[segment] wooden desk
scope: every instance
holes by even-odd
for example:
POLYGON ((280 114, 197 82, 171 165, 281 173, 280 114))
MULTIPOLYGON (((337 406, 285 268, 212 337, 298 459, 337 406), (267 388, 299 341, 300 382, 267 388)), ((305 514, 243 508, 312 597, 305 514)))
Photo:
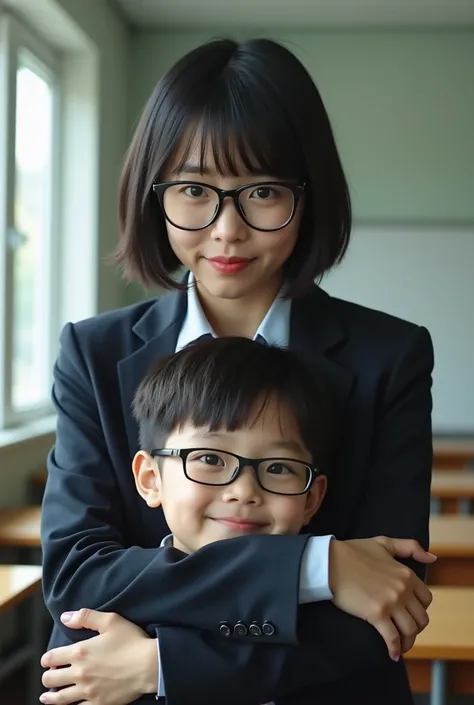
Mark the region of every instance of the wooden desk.
POLYGON ((16 547, 39 548, 41 545, 40 532, 40 522, 41 508, 37 506, 30 507, 10 508, 0 509, 0 547, 16 547))
POLYGON ((29 605, 24 605, 30 609, 27 634, 28 642, 20 646, 0 660, 0 681, 22 666, 28 665, 29 671, 29 682, 28 703, 36 703, 42 690, 41 677, 42 671, 40 660, 45 644, 43 623, 44 609, 41 590, 41 581, 42 571, 40 566, 20 565, 0 565, 0 615, 28 600, 29 605))
POLYGON ((413 648, 405 657, 407 664, 411 685, 414 692, 431 692, 431 705, 443 705, 447 704, 448 688, 448 661, 451 689, 456 692, 474 693, 474 588, 436 587, 433 590, 434 599, 429 609, 430 625, 419 635, 413 648))
POLYGON ((468 517, 460 515, 443 515, 430 517, 430 550, 438 556, 438 561, 428 567, 428 584, 433 585, 444 585, 474 587, 474 517, 468 517))
POLYGON ((469 515, 473 506, 474 494, 474 472, 470 471, 447 469, 445 470, 433 470, 431 491, 432 499, 432 513, 459 513, 469 515))
POLYGON ((434 460, 433 464, 435 469, 466 469, 470 464, 474 469, 474 437, 434 437, 433 442, 434 460))
POLYGON ((0 613, 3 613, 31 595, 40 588, 41 582, 42 570, 40 566, 0 565, 0 613))

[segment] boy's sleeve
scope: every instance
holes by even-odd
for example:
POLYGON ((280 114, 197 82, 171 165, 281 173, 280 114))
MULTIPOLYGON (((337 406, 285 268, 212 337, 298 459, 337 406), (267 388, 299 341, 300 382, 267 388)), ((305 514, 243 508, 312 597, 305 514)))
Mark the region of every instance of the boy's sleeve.
MULTIPOLYGON (((332 594, 329 585, 329 548, 330 542, 333 536, 325 536, 321 537, 312 537, 309 539, 304 552, 301 565, 300 578, 299 600, 300 604, 332 599, 332 594)), ((157 637, 158 667, 159 679, 157 691, 157 697, 166 697, 163 672, 161 661, 159 640, 157 637)), ((166 538, 161 545, 162 547, 167 545, 166 538)))
POLYGON ((386 666, 392 663, 382 639, 372 626, 339 610, 330 603, 321 602, 301 607, 301 644, 292 647, 279 644, 254 644, 233 638, 228 639, 201 631, 177 627, 158 627, 157 632, 160 644, 167 705, 195 705, 197 692, 208 705, 252 705, 273 701, 303 688, 342 679, 368 669, 386 666), (316 624, 317 638, 313 632, 316 624))

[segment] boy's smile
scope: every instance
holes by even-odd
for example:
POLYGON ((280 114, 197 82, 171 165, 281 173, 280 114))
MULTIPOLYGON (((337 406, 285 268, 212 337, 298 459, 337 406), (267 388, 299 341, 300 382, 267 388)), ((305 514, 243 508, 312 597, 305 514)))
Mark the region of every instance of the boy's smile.
POLYGON ((218 522, 224 526, 236 531, 254 533, 259 531, 266 527, 267 523, 253 521, 236 516, 234 517, 227 516, 225 517, 209 517, 214 521, 218 522))

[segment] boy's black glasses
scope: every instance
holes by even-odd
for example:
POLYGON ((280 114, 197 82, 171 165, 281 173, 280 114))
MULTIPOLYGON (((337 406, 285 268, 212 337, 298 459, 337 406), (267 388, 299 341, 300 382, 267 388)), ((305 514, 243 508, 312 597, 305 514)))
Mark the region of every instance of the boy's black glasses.
POLYGON ((305 190, 305 185, 294 181, 276 181, 251 183, 235 189, 224 190, 201 182, 184 181, 153 183, 153 190, 156 194, 166 220, 179 229, 194 231, 209 227, 217 218, 220 212, 225 198, 232 198, 239 214, 246 224, 259 231, 270 232, 279 230, 287 226, 294 217, 299 199, 305 190))
POLYGON ((173 456, 181 458, 184 474, 190 480, 199 484, 214 486, 221 486, 228 485, 234 482, 245 467, 252 467, 258 485, 266 491, 281 495, 301 495, 308 491, 319 473, 315 466, 299 460, 284 458, 247 458, 227 451, 205 448, 189 448, 185 449, 155 449, 151 451, 150 456, 168 457, 173 456))

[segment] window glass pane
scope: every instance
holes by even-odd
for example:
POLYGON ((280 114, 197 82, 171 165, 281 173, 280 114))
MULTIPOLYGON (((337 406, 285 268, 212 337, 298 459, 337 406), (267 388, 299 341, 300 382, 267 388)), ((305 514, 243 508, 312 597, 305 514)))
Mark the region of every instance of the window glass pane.
POLYGON ((13 335, 12 366, 12 406, 16 410, 32 407, 47 400, 49 396, 50 377, 48 373, 50 309, 51 209, 52 171, 53 145, 53 88, 39 73, 20 61, 17 73, 16 131, 15 156, 15 199, 14 208, 15 230, 12 234, 14 251, 13 260, 13 335))

